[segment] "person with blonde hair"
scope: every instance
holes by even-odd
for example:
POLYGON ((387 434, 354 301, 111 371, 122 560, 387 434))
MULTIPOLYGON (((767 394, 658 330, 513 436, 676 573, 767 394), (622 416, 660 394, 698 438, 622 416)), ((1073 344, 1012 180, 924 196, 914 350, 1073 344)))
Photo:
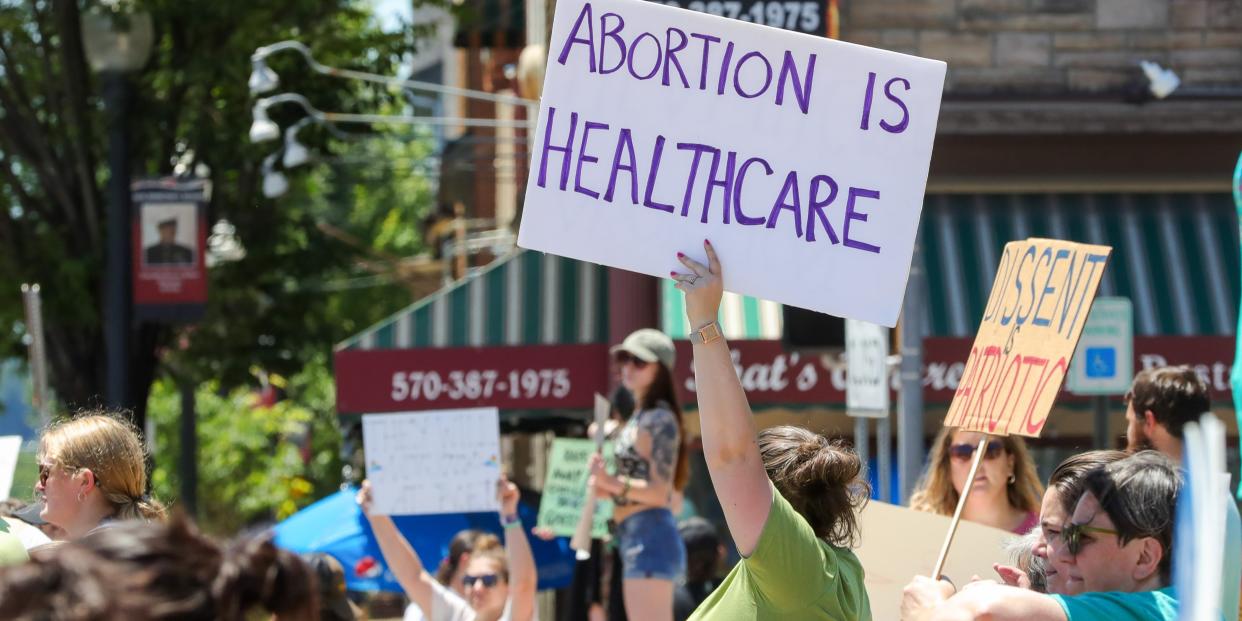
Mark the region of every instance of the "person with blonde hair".
MULTIPOLYGON (((1019 534, 1025 534, 1038 525, 1043 488, 1024 442, 1014 435, 990 438, 962 515, 963 519, 1019 534)), ((911 498, 910 506, 915 510, 951 516, 955 511, 969 472, 972 461, 983 434, 945 427, 934 441, 928 468, 911 498)))
POLYGON ((103 413, 90 413, 53 424, 41 435, 38 457, 39 476, 34 490, 44 499, 40 518, 63 529, 69 539, 77 539, 108 522, 116 520, 162 520, 166 513, 164 505, 147 495, 146 452, 137 432, 132 425, 115 416, 103 413))

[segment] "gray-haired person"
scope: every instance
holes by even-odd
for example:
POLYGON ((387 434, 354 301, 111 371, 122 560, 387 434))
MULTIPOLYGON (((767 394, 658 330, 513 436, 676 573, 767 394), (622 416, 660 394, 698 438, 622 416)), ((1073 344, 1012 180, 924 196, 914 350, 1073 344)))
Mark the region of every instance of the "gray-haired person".
POLYGON ((992 620, 997 621, 1176 621, 1178 597, 1171 585, 1172 542, 1176 502, 1182 483, 1177 467, 1165 456, 1153 451, 1144 451, 1093 470, 1084 477, 1084 490, 1068 523, 1050 546, 1050 559, 1065 566, 1068 584, 1081 583, 1080 595, 1048 595, 1007 585, 977 584, 956 593, 950 584, 920 576, 906 587, 902 608, 902 621, 992 620))

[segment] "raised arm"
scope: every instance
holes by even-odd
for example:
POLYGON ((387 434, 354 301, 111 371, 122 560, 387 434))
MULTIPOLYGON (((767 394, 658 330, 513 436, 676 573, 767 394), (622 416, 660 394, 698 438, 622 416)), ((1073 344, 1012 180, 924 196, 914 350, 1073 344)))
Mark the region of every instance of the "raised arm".
MULTIPOLYGON (((752 412, 734 367, 726 341, 721 337, 708 344, 695 343, 693 349, 696 390, 700 414, 704 455, 715 491, 722 505, 728 527, 741 554, 747 557, 756 546, 771 509, 772 491, 758 448, 752 412)), ((692 329, 698 330, 717 320, 723 287, 720 262, 710 242, 704 241, 708 262, 706 266, 680 253, 678 259, 691 270, 690 274, 673 274, 678 288, 685 292, 687 315, 692 329)))
POLYGON ((419 606, 425 616, 431 617, 432 588, 431 583, 436 580, 425 568, 416 552, 396 527, 390 516, 373 515, 371 511, 372 497, 369 481, 363 481, 357 500, 369 522, 382 552, 386 565, 392 572, 410 600, 419 606))
POLYGON ((531 549, 524 528, 518 518, 518 502, 520 494, 516 485, 510 482, 503 476, 498 482, 498 495, 501 502, 501 520, 504 527, 504 542, 509 568, 510 606, 511 614, 510 618, 516 621, 528 621, 533 618, 537 586, 537 572, 531 549))

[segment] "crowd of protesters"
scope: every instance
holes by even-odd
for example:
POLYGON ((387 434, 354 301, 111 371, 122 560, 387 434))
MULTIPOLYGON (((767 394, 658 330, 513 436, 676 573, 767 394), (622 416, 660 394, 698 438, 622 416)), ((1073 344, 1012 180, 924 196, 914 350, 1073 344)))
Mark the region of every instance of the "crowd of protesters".
MULTIPOLYGON (((870 495, 864 465, 850 445, 796 426, 758 429, 717 320, 723 289, 722 268, 714 248, 705 241, 706 265, 679 253, 685 272, 671 274, 685 297, 698 398, 703 455, 738 561, 721 577, 727 552, 715 525, 701 517, 677 521, 689 473, 686 426, 673 384, 673 340, 658 330, 638 330, 610 350, 621 380, 604 433, 613 442, 615 468, 596 454, 589 464, 588 494, 615 503, 609 540, 593 542, 591 557, 578 562, 562 620, 826 619, 852 621, 872 619, 863 565, 853 551, 860 541, 859 514, 870 495)), ((976 449, 985 451, 961 517, 1020 536, 1009 543, 1010 564, 995 564, 995 576, 957 585, 940 576, 910 576, 901 601, 901 621, 1011 620, 1056 621, 1177 620, 1179 597, 1172 580, 1176 505, 1184 484, 1180 467, 1184 426, 1211 409, 1207 385, 1193 369, 1166 366, 1138 373, 1126 398, 1127 451, 1099 450, 1073 455, 1057 466, 1044 486, 1023 440, 944 428, 933 442, 911 508, 951 516, 964 493, 976 449)), ((341 563, 324 553, 302 557, 277 548, 268 534, 219 543, 200 534, 189 520, 149 496, 144 448, 137 431, 117 416, 90 412, 46 428, 39 441, 37 503, 0 503, 0 619, 113 619, 359 619, 364 615, 347 597, 341 563)), ((501 535, 472 529, 456 534, 438 565, 427 565, 388 517, 372 513, 372 486, 364 481, 356 498, 390 570, 409 600, 406 621, 530 621, 539 617, 535 560, 518 512, 519 489, 502 475, 496 486, 501 535)), ((1223 619, 1238 619, 1242 561, 1237 506, 1229 502, 1220 606, 1223 619)))

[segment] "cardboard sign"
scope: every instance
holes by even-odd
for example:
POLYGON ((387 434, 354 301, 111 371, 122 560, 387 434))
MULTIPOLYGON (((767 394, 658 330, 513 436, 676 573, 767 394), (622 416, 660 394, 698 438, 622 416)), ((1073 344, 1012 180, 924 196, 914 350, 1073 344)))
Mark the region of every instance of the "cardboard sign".
POLYGON ((944 63, 636 0, 565 0, 557 3, 519 241, 523 247, 662 277, 684 269, 675 256, 679 250, 704 261, 702 242, 708 237, 720 253, 728 290, 813 310, 893 327, 899 314, 920 215, 946 68, 944 63))
POLYGON ((1006 244, 978 332, 963 371, 963 375, 943 425, 996 435, 1039 436, 1068 371, 1069 363, 1090 312, 1111 248, 1056 240, 1030 239, 1006 244))
MULTIPOLYGON (((595 443, 590 439, 556 438, 552 444, 549 456, 548 467, 538 513, 537 526, 550 529, 555 535, 568 537, 573 535, 586 500, 586 485, 589 474, 588 461, 595 450, 595 443)), ((591 534, 592 538, 605 538, 608 533, 607 521, 612 517, 612 501, 602 500, 597 502, 591 534)), ((604 456, 610 472, 613 467, 613 452, 610 445, 605 445, 604 456)))
POLYGON ((369 414, 363 416, 363 437, 368 477, 373 485, 374 512, 379 515, 410 515, 498 511, 496 485, 501 473, 498 411, 495 407, 394 414, 369 414))
MULTIPOLYGON (((866 586, 872 609, 872 618, 878 620, 899 620, 903 589, 917 574, 927 575, 927 559, 935 556, 942 535, 949 525, 950 518, 873 500, 859 513, 860 545, 855 551, 864 569, 866 586)), ((1005 543, 1016 536, 999 529, 963 520, 959 527, 959 536, 970 544, 953 547, 942 573, 961 588, 977 575, 985 579, 998 579, 991 565, 997 563, 1011 564, 1004 549, 1005 543)))

